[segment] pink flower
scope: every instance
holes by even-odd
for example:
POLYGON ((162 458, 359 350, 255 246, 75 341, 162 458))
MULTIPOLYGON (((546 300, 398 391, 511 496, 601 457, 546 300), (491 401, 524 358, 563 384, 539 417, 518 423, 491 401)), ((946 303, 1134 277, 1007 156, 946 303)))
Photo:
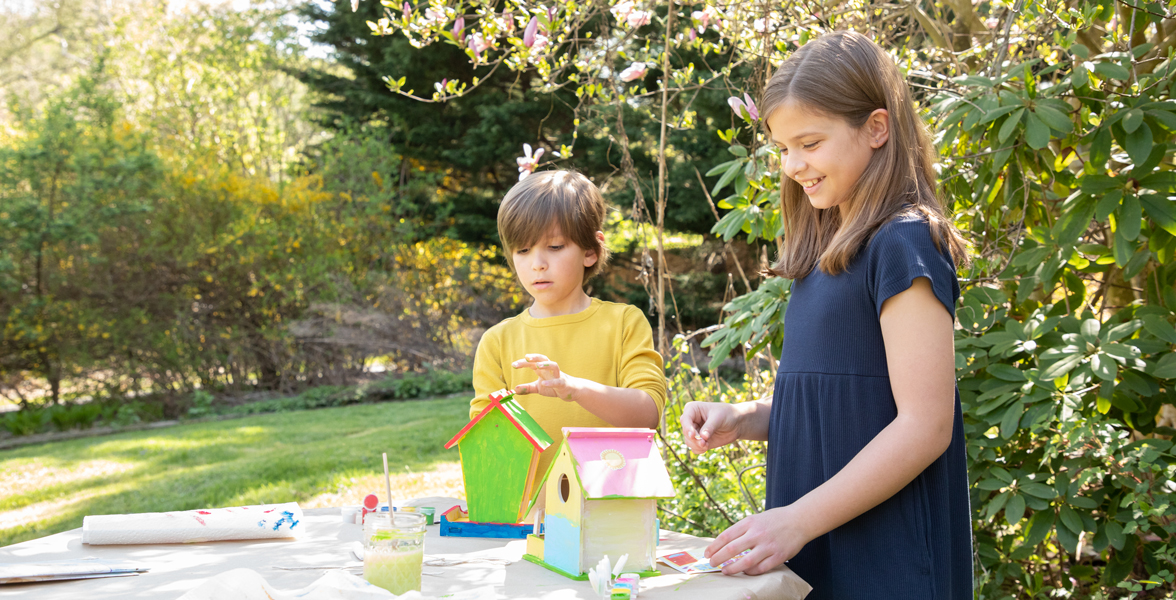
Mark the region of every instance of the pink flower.
POLYGON ((642 62, 634 62, 627 68, 620 73, 621 80, 625 82, 630 82, 644 77, 646 70, 646 65, 642 62))
POLYGON ((410 5, 407 1, 403 3, 402 10, 402 14, 405 21, 411 20, 412 10, 410 5))
POLYGON ((465 25, 464 16, 458 16, 453 25, 452 32, 453 36, 460 42, 464 42, 465 36, 464 31, 465 25))
POLYGON ((475 54, 477 58, 481 58, 481 53, 491 47, 492 44, 484 39, 480 33, 476 33, 470 37, 468 41, 468 46, 475 54))
POLYGON ((444 23, 448 19, 443 11, 437 11, 431 8, 426 8, 425 15, 426 22, 431 25, 444 23))
MULTIPOLYGON (((756 113, 757 117, 752 117, 751 111, 742 99, 736 96, 733 96, 728 98, 727 102, 737 116, 746 119, 753 119, 758 118, 758 110, 756 113)), ((749 95, 747 100, 750 100, 749 95)))
POLYGON ((693 19, 699 23, 699 34, 706 33, 707 28, 713 24, 717 30, 721 25, 720 15, 713 6, 708 6, 702 11, 694 11, 692 14, 693 19))
POLYGON ((691 42, 694 42, 697 38, 697 34, 695 29, 691 28, 689 31, 689 38, 691 42))
POLYGON ((549 28, 551 23, 553 23, 556 15, 556 11, 555 7, 549 7, 547 10, 548 21, 549 23, 549 28))
POLYGON ((633 11, 634 3, 630 0, 626 0, 619 3, 610 9, 615 19, 619 22, 627 19, 629 13, 633 11))
POLYGON ((651 19, 651 13, 647 11, 632 11, 627 16, 626 20, 628 25, 635 28, 649 24, 651 19))
POLYGON ((744 96, 745 106, 747 109, 752 120, 759 120, 759 115, 758 110, 753 100, 748 93, 745 92, 744 96))
POLYGON ((518 165, 519 175, 519 181, 521 181, 534 171, 537 166, 540 159, 544 152, 544 148, 538 148, 532 156, 532 147, 528 144, 523 144, 524 156, 515 158, 518 165))
POLYGON ((447 78, 445 78, 440 82, 436 82, 434 85, 435 90, 439 93, 443 95, 446 91, 445 89, 448 82, 447 78))
POLYGON ((536 34, 534 41, 534 45, 532 48, 532 52, 540 52, 549 44, 550 40, 548 37, 542 34, 536 34))
POLYGON ((523 42, 526 47, 531 48, 535 43, 535 39, 538 26, 538 22, 537 17, 533 16, 524 31, 523 42))
POLYGON ((359 0, 351 0, 351 6, 353 13, 357 12, 358 8, 359 0))
POLYGON ((510 11, 506 11, 503 15, 503 24, 504 30, 508 33, 513 32, 515 25, 513 18, 513 13, 510 11))

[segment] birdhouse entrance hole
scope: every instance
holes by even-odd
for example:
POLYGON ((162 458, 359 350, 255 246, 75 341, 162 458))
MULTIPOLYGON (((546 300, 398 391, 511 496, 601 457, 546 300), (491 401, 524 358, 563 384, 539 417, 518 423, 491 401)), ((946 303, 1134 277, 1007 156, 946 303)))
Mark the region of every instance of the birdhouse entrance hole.
POLYGON ((560 480, 560 497, 563 502, 567 502, 569 498, 570 494, 570 483, 569 479, 566 474, 562 474, 560 480))

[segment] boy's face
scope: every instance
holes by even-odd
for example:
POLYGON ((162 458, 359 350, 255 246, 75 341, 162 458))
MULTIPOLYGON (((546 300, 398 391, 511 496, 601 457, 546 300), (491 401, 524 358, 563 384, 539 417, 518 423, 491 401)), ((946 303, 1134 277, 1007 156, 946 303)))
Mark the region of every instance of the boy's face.
POLYGON ((549 316, 557 314, 570 314, 583 308, 578 305, 584 295, 582 288, 585 271, 599 260, 596 251, 583 249, 564 236, 557 225, 553 225, 544 236, 529 247, 512 249, 512 259, 517 273, 525 289, 535 300, 536 306, 549 316))

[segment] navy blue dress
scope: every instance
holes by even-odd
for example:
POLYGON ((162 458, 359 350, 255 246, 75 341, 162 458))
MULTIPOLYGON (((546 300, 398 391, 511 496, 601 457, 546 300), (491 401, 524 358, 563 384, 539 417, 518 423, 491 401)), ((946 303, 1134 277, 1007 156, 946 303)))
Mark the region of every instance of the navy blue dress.
MULTIPOLYGON (((952 260, 934 246, 928 224, 919 216, 902 216, 883 224, 842 273, 831 276, 817 269, 794 283, 786 312, 783 352, 774 390, 767 455, 767 509, 788 505, 836 474, 896 416, 879 316, 884 301, 909 288, 915 278, 927 277, 936 296, 953 316, 960 289, 952 260)), ((971 600, 973 581, 971 525, 962 418, 957 389, 952 442, 946 452, 896 495, 833 531, 810 542, 786 564, 813 586, 809 600, 950 600, 971 600)))

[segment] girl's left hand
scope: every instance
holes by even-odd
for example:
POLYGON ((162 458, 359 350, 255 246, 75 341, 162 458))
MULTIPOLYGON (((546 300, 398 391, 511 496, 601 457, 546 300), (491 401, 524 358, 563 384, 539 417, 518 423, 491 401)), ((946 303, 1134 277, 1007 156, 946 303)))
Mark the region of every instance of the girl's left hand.
POLYGON ((792 506, 784 506, 744 518, 723 532, 706 549, 705 553, 712 565, 719 565, 748 549, 750 553, 723 568, 722 572, 728 576, 743 572, 750 575, 758 575, 769 571, 792 557, 812 539, 792 506))
POLYGON ((539 379, 535 382, 515 386, 514 392, 521 395, 536 394, 559 398, 566 401, 574 401, 575 392, 579 389, 579 379, 562 373, 557 363, 549 360, 546 356, 539 354, 526 354, 523 360, 518 360, 512 363, 513 368, 532 368, 539 379))

